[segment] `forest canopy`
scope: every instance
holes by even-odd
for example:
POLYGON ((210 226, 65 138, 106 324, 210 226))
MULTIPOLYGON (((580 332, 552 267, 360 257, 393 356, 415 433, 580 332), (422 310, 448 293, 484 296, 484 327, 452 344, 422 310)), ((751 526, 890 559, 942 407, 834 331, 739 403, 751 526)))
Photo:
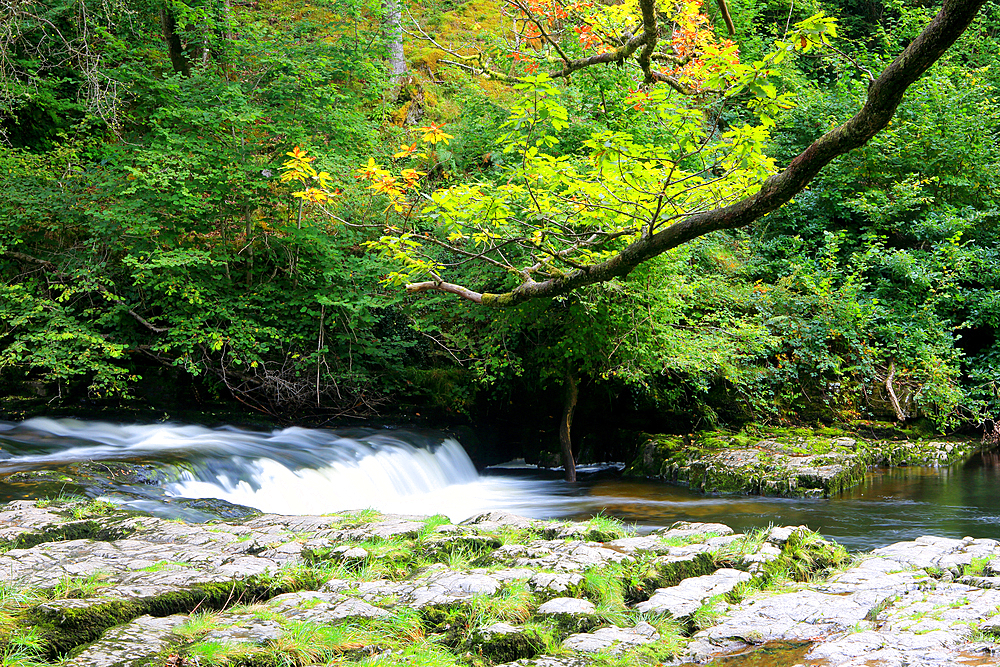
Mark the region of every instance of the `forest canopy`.
POLYGON ((456 416, 537 403, 540 411, 560 411, 564 392, 606 397, 611 404, 690 425, 799 420, 928 419, 940 429, 992 420, 998 409, 997 289, 997 3, 949 2, 929 33, 937 8, 899 2, 730 2, 732 30, 717 6, 575 3, 430 2, 400 6, 367 2, 88 1, 5 4, 0 27, 0 383, 4 394, 50 401, 153 401, 158 390, 237 401, 273 415, 371 415, 404 405, 456 416), (402 39, 405 72, 392 71, 394 45, 402 39))

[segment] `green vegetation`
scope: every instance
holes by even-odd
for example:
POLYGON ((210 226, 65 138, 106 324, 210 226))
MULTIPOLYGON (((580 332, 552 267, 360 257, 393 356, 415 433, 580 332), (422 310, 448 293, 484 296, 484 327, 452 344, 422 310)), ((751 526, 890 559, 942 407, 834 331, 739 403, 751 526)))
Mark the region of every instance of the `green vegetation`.
MULTIPOLYGON (((853 4, 830 0, 787 6, 747 1, 734 8, 732 43, 695 3, 677 3, 654 17, 681 41, 656 48, 699 50, 696 57, 670 56, 659 79, 630 51, 622 68, 589 67, 574 77, 545 76, 551 58, 585 59, 626 25, 641 24, 638 7, 573 6, 563 42, 504 52, 505 22, 492 2, 428 2, 408 7, 407 77, 395 79, 384 60, 391 41, 381 3, 359 0, 330 3, 275 0, 246 4, 85 2, 47 4, 44 16, 22 3, 2 11, 0 83, 0 392, 11 417, 92 401, 108 408, 234 401, 280 419, 418 412, 439 419, 516 414, 526 425, 517 454, 548 462, 559 448, 558 422, 605 435, 608 409, 646 430, 680 432, 707 428, 924 419, 930 431, 986 423, 998 414, 997 188, 996 8, 992 3, 930 72, 911 87, 893 122, 863 147, 832 163, 803 192, 752 229, 731 229, 647 249, 629 271, 601 272, 629 246, 669 231, 676 220, 756 195, 762 182, 829 128, 850 118, 868 92, 867 71, 878 73, 929 19, 925 6, 903 0, 874 18, 853 4), (444 277, 483 293, 497 311, 441 291, 444 277), (397 287, 407 280, 427 293, 409 299, 397 287), (532 284, 544 298, 522 298, 532 284)), ((784 447, 790 455, 819 453, 808 437, 784 447)), ((577 437, 577 456, 595 459, 612 446, 588 450, 577 437)))

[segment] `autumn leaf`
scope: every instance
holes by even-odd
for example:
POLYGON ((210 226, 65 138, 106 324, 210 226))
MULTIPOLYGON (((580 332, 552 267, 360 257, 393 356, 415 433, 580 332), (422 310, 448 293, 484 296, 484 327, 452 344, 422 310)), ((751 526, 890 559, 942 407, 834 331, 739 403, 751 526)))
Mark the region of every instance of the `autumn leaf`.
POLYGON ((441 142, 447 145, 453 136, 444 132, 442 129, 443 125, 432 123, 429 126, 417 128, 417 131, 423 133, 422 140, 426 143, 436 144, 441 142))

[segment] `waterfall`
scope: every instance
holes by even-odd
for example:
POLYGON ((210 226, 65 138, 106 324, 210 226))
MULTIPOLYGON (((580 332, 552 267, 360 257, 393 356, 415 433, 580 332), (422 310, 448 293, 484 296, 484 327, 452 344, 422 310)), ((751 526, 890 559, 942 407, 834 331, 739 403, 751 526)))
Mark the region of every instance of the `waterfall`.
POLYGON ((0 446, 11 457, 0 461, 0 474, 21 470, 58 467, 86 461, 125 461, 157 464, 162 474, 162 496, 192 498, 216 498, 270 512, 288 514, 321 514, 344 510, 372 508, 386 512, 413 514, 445 514, 458 521, 478 512, 500 508, 523 509, 539 489, 517 480, 480 477, 462 446, 455 439, 398 430, 351 429, 342 431, 294 427, 266 432, 172 424, 132 425, 37 418, 16 425, 0 424, 0 446))

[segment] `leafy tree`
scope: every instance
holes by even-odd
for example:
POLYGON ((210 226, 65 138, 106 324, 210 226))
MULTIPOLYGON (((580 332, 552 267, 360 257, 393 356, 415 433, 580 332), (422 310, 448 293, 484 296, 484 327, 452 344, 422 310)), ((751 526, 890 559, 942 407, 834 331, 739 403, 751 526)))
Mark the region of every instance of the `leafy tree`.
MULTIPOLYGON (((518 78, 491 65, 485 54, 467 55, 453 51, 460 65, 479 75, 511 82, 524 96, 513 106, 504 141, 507 163, 514 165, 502 181, 468 182, 433 192, 425 205, 397 185, 407 179, 372 161, 362 173, 400 216, 387 218, 384 236, 373 245, 401 263, 389 280, 406 284, 409 292, 445 291, 489 307, 510 307, 535 299, 564 295, 578 288, 624 277, 654 257, 712 231, 745 227, 786 203, 835 158, 865 144, 888 124, 907 90, 967 28, 983 3, 948 0, 939 14, 876 79, 870 75, 861 109, 843 124, 821 135, 779 172, 766 152, 778 114, 793 105, 792 95, 778 89, 778 74, 790 52, 833 53, 867 74, 864 64, 835 47, 836 21, 821 13, 797 23, 759 61, 741 62, 734 44, 716 39, 696 1, 660 8, 653 0, 618 6, 513 4, 520 14, 514 21, 514 60, 527 72, 518 78), (557 81, 601 64, 634 62, 644 82, 624 100, 649 131, 640 137, 628 128, 598 131, 583 141, 580 152, 555 151, 572 118, 557 81), (476 290, 445 278, 473 262, 494 268, 485 289, 476 290), (575 24, 576 41, 558 38, 556 25, 575 24), (668 48, 657 51, 662 33, 674 36, 668 48)), ((433 143, 447 141, 444 131, 433 125, 424 137, 433 143)), ((565 382, 571 399, 575 382, 568 376, 565 382)), ((568 471, 572 463, 564 441, 564 459, 568 471)))

